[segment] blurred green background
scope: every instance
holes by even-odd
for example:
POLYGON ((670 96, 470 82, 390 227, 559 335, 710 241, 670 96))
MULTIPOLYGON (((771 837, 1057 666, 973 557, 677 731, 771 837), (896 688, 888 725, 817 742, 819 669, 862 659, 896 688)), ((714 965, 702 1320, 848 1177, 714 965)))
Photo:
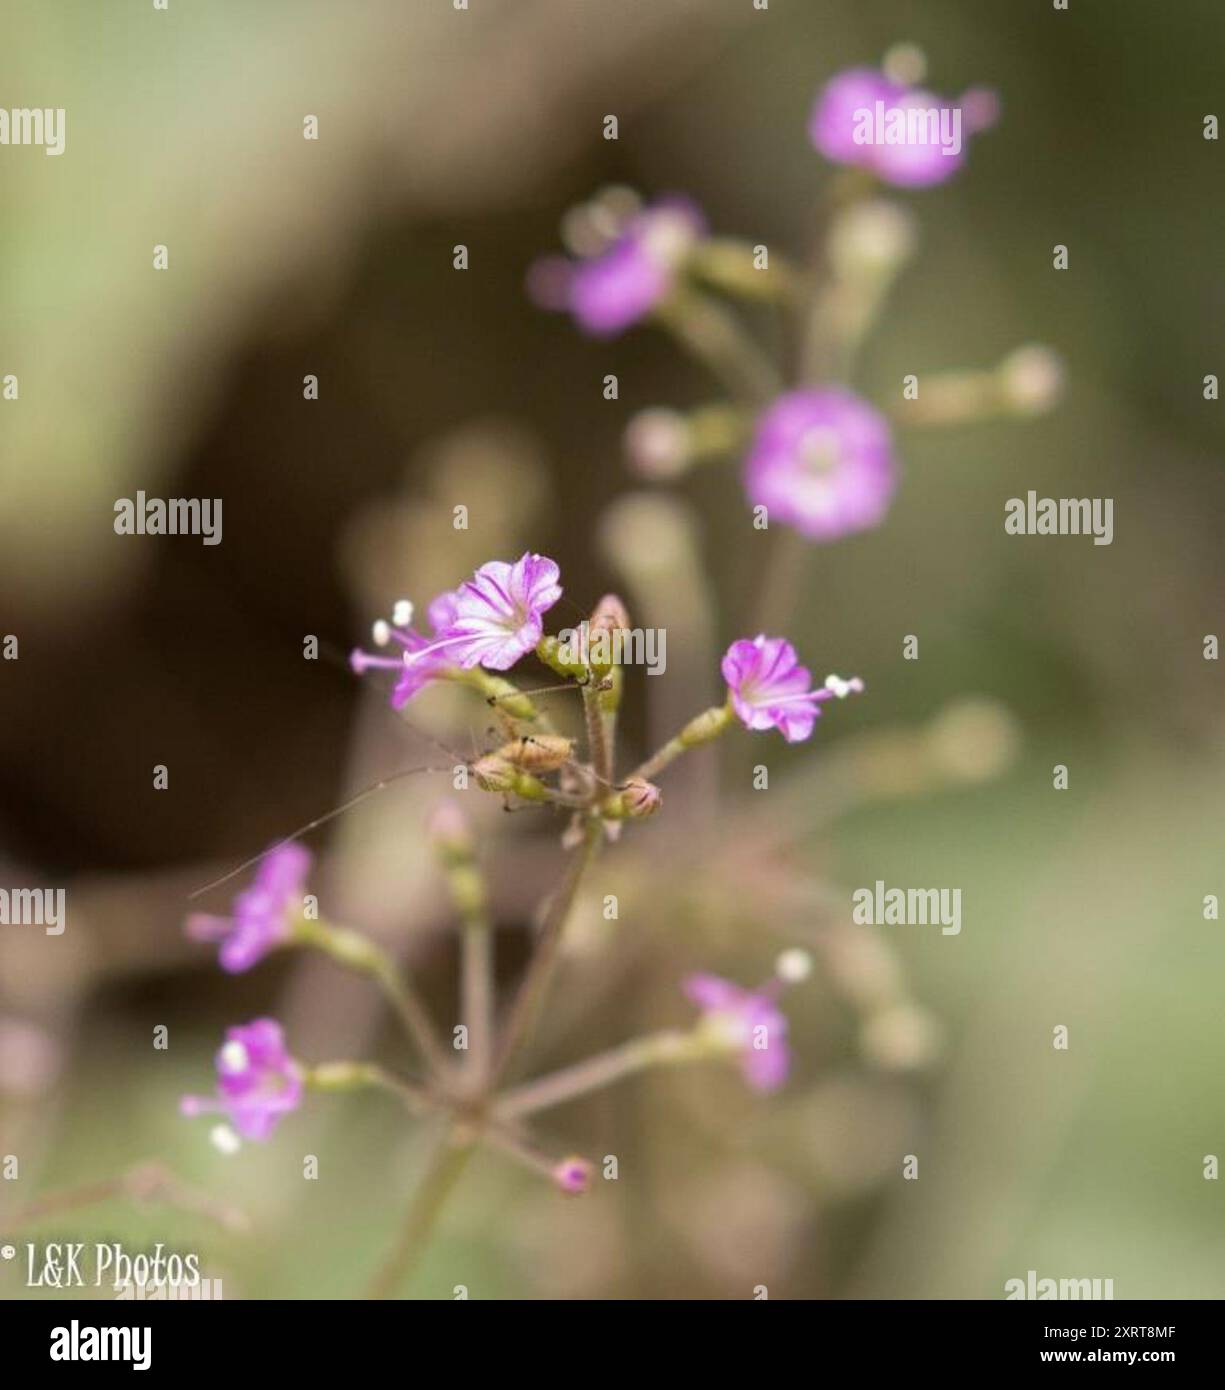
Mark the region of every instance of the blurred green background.
MULTIPOLYGON (((223 1159, 175 1110, 180 1092, 208 1088, 212 1052, 226 1024, 274 1012, 311 1060, 373 1050, 394 1064, 396 1041, 368 993, 310 962, 280 959, 232 981, 179 935, 188 892, 381 773, 434 754, 344 670, 343 653, 402 592, 422 599, 483 560, 532 548, 557 557, 576 614, 616 584, 639 621, 669 628, 669 674, 630 691, 629 756, 707 701, 759 568, 734 470, 695 474, 670 510, 604 512, 635 485, 621 460, 621 430, 637 408, 711 400, 713 384, 653 329, 594 344, 526 301, 522 277, 570 205, 606 183, 693 194, 718 230, 804 253, 830 172, 807 144, 804 121, 819 83, 908 39, 925 49, 933 89, 997 88, 1003 117, 948 186, 911 195, 921 246, 863 352, 855 389, 893 402, 904 374, 996 362, 1021 341, 1047 341, 1066 361, 1067 395, 1047 418, 898 432, 905 481, 882 528, 813 553, 791 635, 815 669, 862 673, 870 695, 824 720, 813 743, 790 751, 771 736, 721 749, 723 802, 709 799, 716 757, 680 771, 664 817, 603 857, 597 887, 627 895, 616 931, 579 930, 567 996, 534 1053, 540 1070, 689 1015, 675 982, 694 967, 753 983, 782 944, 813 944, 849 918, 850 888, 875 882, 963 888, 963 932, 888 927, 881 936, 944 1045, 924 1067, 890 1066, 864 1046, 854 1003, 823 968, 788 999, 798 1062, 786 1092, 761 1101, 716 1069, 646 1078, 541 1119, 552 1147, 620 1156, 622 1177, 577 1203, 486 1154, 467 1173, 410 1293, 434 1297, 745 1297, 1001 1297, 1008 1277, 1113 1277, 1116 1297, 1225 1297, 1221 1185, 1202 1179, 1202 1158, 1223 1148, 1220 924, 1202 920, 1203 895, 1222 892, 1223 748, 1219 666, 1201 656, 1222 615, 1220 405, 1201 398, 1220 340, 1225 179, 1201 120, 1220 109, 1225 14, 1214 1, 1075 0, 1065 15, 1039 0, 805 3, 500 0, 333 3, 5 3, 0 61, 3 103, 67 108, 67 153, 0 147, 0 374, 19 374, 20 401, 0 403, 0 631, 20 636, 20 661, 0 664, 0 864, 6 882, 68 885, 68 931, 58 939, 0 926, 0 1154, 20 1155, 21 1179, 0 1185, 0 1238, 103 1238, 197 1250, 231 1297, 337 1297, 361 1290, 412 1186, 417 1136, 378 1098, 312 1103, 269 1143, 223 1159), (768 818, 743 841, 779 896, 735 894, 713 853, 674 875, 676 842, 709 847, 754 759, 793 775, 788 866, 773 873, 768 818), (916 772, 915 732, 971 694, 1010 710, 1019 750, 997 777, 940 780, 916 772), (153 1159, 249 1217, 243 1233, 157 1203, 99 1201, 15 1226, 31 1204, 153 1159), (1115 543, 1005 536, 1003 502, 1028 491, 1115 499, 1115 543), (223 545, 114 535, 113 504, 135 493, 225 498, 223 545), (331 660, 302 662, 303 634, 318 634, 331 660), (472 509, 469 535, 450 530, 455 501, 472 509), (170 247, 170 273, 151 270, 154 244, 170 247), (302 1181, 302 1154, 319 1155, 320 1180, 302 1181)), ((421 833, 438 788, 406 783, 315 837, 328 911, 404 944, 442 1021, 452 1006, 455 961, 443 892, 421 833)), ((504 979, 520 968, 531 904, 555 874, 555 825, 490 817, 504 979)), ((421 717, 465 747, 483 718, 442 701, 421 717)), ((0 1266, 0 1294, 26 1296, 14 1266, 0 1266)))

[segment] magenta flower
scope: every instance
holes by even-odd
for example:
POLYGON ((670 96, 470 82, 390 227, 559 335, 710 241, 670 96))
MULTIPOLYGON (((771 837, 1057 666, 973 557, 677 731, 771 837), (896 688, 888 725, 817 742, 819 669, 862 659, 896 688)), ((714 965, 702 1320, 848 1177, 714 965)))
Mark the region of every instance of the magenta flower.
POLYGON ((589 1189, 592 1175, 592 1165, 580 1157, 569 1157, 558 1162, 552 1169, 552 1178, 561 1191, 569 1195, 581 1195, 589 1189))
POLYGON ((395 670, 400 674, 390 700, 394 708, 400 708, 430 681, 455 675, 458 671, 480 666, 493 670, 507 670, 538 644, 543 632, 542 617, 562 595, 557 564, 549 558, 528 552, 514 563, 492 561, 482 566, 455 591, 442 593, 429 604, 428 615, 433 632, 429 637, 412 628, 413 607, 406 599, 396 604, 391 624, 383 620, 374 623, 374 642, 382 648, 394 643, 401 649, 397 656, 378 656, 357 648, 350 656, 350 666, 358 674, 374 667, 395 670))
POLYGON ((209 1112, 223 1112, 240 1135, 251 1140, 267 1140, 280 1117, 299 1107, 304 1089, 303 1070, 285 1048, 282 1026, 272 1019, 258 1019, 248 1024, 227 1029, 226 1040, 216 1055, 218 1086, 216 1097, 183 1096, 180 1105, 181 1113, 190 1117, 209 1112))
POLYGON ((650 313, 670 292, 694 242, 704 234, 705 222, 695 205, 680 196, 663 199, 629 218, 610 245, 589 259, 573 262, 554 256, 536 264, 529 275, 529 292, 542 307, 569 309, 582 329, 595 337, 615 336, 650 313))
POLYGON ((843 387, 796 390, 779 396, 760 418, 745 462, 744 483, 751 505, 766 507, 768 517, 793 527, 809 540, 826 542, 876 526, 884 518, 896 485, 896 470, 889 427, 877 410, 843 387))
POLYGON ((428 619, 433 630, 430 636, 419 633, 411 625, 414 607, 405 599, 396 604, 391 622, 377 620, 373 628, 373 639, 376 645, 385 648, 394 642, 401 650, 397 656, 380 656, 356 648, 350 655, 350 668, 359 675, 372 668, 390 669, 400 674, 389 701, 394 709, 400 709, 427 684, 446 675, 454 667, 438 640, 444 635, 456 612, 456 594, 446 591, 434 598, 428 606, 428 619))
POLYGON ((693 974, 684 981, 684 990, 688 998, 702 1010, 704 1026, 721 1035, 728 1046, 739 1052, 742 1071, 748 1084, 758 1092, 770 1092, 783 1085, 789 1069, 790 1056, 787 1040, 788 1020, 778 1008, 770 985, 759 991, 749 991, 719 977, 708 974, 693 974))
POLYGON ((896 186, 917 187, 936 185, 952 177, 964 164, 968 137, 994 124, 999 111, 995 94, 985 89, 972 89, 953 102, 920 89, 902 85, 875 69, 855 68, 836 75, 820 92, 809 117, 809 136, 816 149, 832 162, 859 167, 896 186))
POLYGON ((858 677, 846 681, 832 674, 821 687, 813 691, 810 672, 799 663, 794 647, 784 639, 759 635, 753 640, 741 639, 731 645, 724 656, 721 667, 733 709, 747 729, 754 730, 778 729, 788 742, 804 741, 810 736, 820 711, 817 705, 833 698, 845 698, 848 693, 861 693, 865 687, 858 677))
MULTIPOLYGON (((455 592, 455 614, 435 646, 449 648, 449 658, 465 669, 478 665, 493 670, 507 670, 536 647, 543 634, 542 616, 558 601, 563 591, 559 583, 559 566, 552 560, 529 551, 512 564, 495 560, 484 565, 455 592)), ((407 664, 419 658, 411 655, 405 658, 407 664)))
POLYGON ((304 885, 312 862, 310 853, 298 843, 282 845, 268 852, 260 863, 254 882, 234 898, 232 918, 203 914, 190 914, 185 925, 186 934, 196 941, 220 942, 219 963, 229 973, 241 973, 251 968, 270 952, 290 938, 292 916, 301 908, 304 885))

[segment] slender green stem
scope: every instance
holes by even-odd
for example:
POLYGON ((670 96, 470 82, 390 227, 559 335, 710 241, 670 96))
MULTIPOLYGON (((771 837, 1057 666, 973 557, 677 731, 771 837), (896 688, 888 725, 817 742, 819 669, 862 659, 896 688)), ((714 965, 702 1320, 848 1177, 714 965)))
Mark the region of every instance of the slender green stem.
POLYGON ((493 999, 494 977, 493 938, 486 883, 478 859, 470 825, 456 806, 443 805, 431 823, 432 843, 446 877, 449 894, 461 921, 461 1020, 467 1032, 466 1077, 469 1091, 475 1093, 483 1087, 493 1043, 493 999))
POLYGON ((555 1173, 559 1160, 545 1152, 512 1127, 487 1121, 482 1130, 482 1137, 491 1145, 515 1160, 529 1170, 551 1181, 555 1181, 555 1173))
POLYGON ((757 408, 766 405, 781 390, 781 382, 774 366, 733 315, 716 300, 693 288, 681 286, 655 309, 657 319, 738 398, 757 408))
POLYGON ((396 1243, 369 1287, 368 1296, 374 1299, 390 1299, 418 1267, 443 1206, 462 1173, 475 1146, 472 1140, 457 1142, 454 1128, 449 1125, 440 1133, 407 1211, 396 1243))
POLYGON ((517 994, 509 1010, 490 1078, 490 1091, 502 1079, 518 1047, 528 1036, 533 1028, 559 961, 564 930, 584 873, 593 858, 602 833, 601 821, 592 816, 586 823, 583 842, 572 854, 562 883, 549 901, 533 955, 517 994))
POLYGON ((379 984, 395 1009, 406 1030, 433 1071, 440 1075, 447 1073, 451 1064, 440 1046, 424 1006, 395 963, 373 942, 356 932, 319 921, 300 919, 295 925, 294 938, 298 943, 316 948, 346 967, 368 975, 379 984))
POLYGON ((468 1026, 469 1067, 475 1086, 482 1086, 492 1053, 494 960, 492 931, 488 918, 483 915, 464 920, 462 936, 462 995, 464 1016, 468 1026))
POLYGON ((706 1054, 707 1049, 693 1034, 674 1029, 633 1040, 540 1079, 528 1083, 511 1091, 496 1102, 495 1112, 499 1119, 517 1118, 552 1107, 611 1084, 625 1077, 655 1065, 675 1063, 706 1054))
POLYGON ((734 712, 729 704, 712 707, 690 721, 685 727, 631 774, 629 778, 650 781, 685 751, 710 741, 722 734, 730 725, 734 718, 734 712))
POLYGON ((307 1086, 314 1090, 333 1093, 376 1087, 397 1096, 414 1115, 426 1115, 437 1108, 439 1102, 426 1088, 396 1076, 376 1064, 364 1062, 328 1062, 307 1068, 304 1078, 307 1086))
POLYGON ((603 710, 599 683, 593 673, 582 689, 582 696, 587 735, 588 750, 593 770, 603 789, 612 783, 613 757, 609 736, 609 727, 603 710))

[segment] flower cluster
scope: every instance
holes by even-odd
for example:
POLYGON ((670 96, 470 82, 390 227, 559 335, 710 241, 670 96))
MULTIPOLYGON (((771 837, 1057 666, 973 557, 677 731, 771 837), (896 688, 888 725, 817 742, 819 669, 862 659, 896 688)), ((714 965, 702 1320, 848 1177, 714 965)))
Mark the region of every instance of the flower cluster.
POLYGON ((643 207, 624 189, 610 189, 565 219, 572 257, 543 257, 528 271, 528 293, 542 307, 568 311, 583 332, 604 339, 645 321, 656 322, 711 368, 734 395, 731 403, 683 414, 654 407, 639 412, 626 429, 625 448, 636 471, 654 482, 673 478, 713 457, 737 457, 755 528, 786 525, 810 543, 823 544, 872 530, 884 520, 897 490, 900 466, 889 417, 907 425, 955 423, 998 413, 1023 415, 1047 408, 1060 389, 1059 361, 1044 348, 1025 347, 1028 379, 1038 381, 1037 397, 1016 389, 1015 353, 993 370, 925 375, 922 402, 913 393, 889 410, 853 391, 848 380, 852 357, 878 314, 891 281, 913 249, 910 214, 879 196, 880 188, 919 189, 947 182, 964 167, 969 140, 996 123, 1000 106, 994 92, 979 86, 952 102, 922 88, 923 55, 906 47, 889 55, 882 69, 858 67, 834 75, 815 96, 807 129, 812 144, 824 158, 855 176, 831 201, 828 239, 813 273, 787 263, 775 249, 713 235, 693 202, 675 195, 643 207), (725 302, 772 300, 795 321, 791 336, 801 344, 798 378, 787 384, 725 302))
MULTIPOLYGON (((507 1084, 536 1025, 562 955, 562 938, 588 864, 630 822, 644 822, 664 811, 660 778, 674 761, 733 730, 776 731, 789 745, 808 741, 827 703, 864 692, 864 680, 831 674, 817 682, 767 610, 722 655, 723 695, 635 767, 619 766, 618 717, 626 676, 618 642, 571 642, 545 631, 545 619, 563 597, 560 568, 550 557, 529 550, 513 561, 491 560, 426 605, 423 625, 405 598, 373 626, 374 651, 354 650, 354 673, 391 675, 390 705, 399 711, 436 681, 458 682, 488 702, 501 736, 498 745, 451 768, 455 785, 560 816, 566 870, 541 907, 530 961, 512 996, 499 1007, 489 899, 468 820, 453 802, 434 815, 428 832, 461 927, 460 1055, 442 1047, 434 1021, 395 959, 361 932, 317 918, 317 900, 303 896, 312 859, 293 836, 267 853, 228 917, 193 915, 186 924, 191 938, 217 944, 223 969, 245 972, 279 947, 314 949, 379 985, 413 1045, 421 1076, 401 1076, 364 1060, 308 1064, 292 1056, 279 1023, 266 1017, 228 1031, 216 1060, 216 1095, 182 1099, 184 1115, 220 1114, 213 1140, 225 1151, 268 1136, 310 1093, 375 1087, 401 1101, 413 1116, 437 1117, 444 1137, 422 1191, 445 1191, 458 1156, 487 1143, 572 1196, 588 1191, 596 1168, 586 1157, 541 1150, 526 1123, 545 1110, 645 1069, 718 1059, 735 1061, 750 1088, 767 1094, 785 1083, 791 1064, 788 1021, 779 1004, 782 987, 805 979, 811 964, 803 950, 784 951, 769 982, 753 990, 704 971, 686 976, 682 991, 698 1012, 689 1025, 652 1033, 520 1085, 507 1084), (532 657, 549 683, 524 686, 520 669, 532 657), (553 718, 554 700, 575 726, 553 718)), ((854 355, 912 241, 907 215, 864 186, 924 187, 948 180, 964 162, 964 151, 863 137, 891 111, 907 132, 912 114, 936 105, 911 66, 843 72, 819 92, 810 121, 811 142, 828 160, 848 168, 853 189, 837 200, 818 272, 801 272, 778 255, 713 235, 692 201, 672 196, 646 206, 616 189, 566 221, 570 255, 540 260, 529 273, 529 291, 539 305, 568 313, 583 332, 603 340, 648 320, 660 324, 720 375, 731 399, 687 414, 655 408, 632 423, 626 439, 652 478, 674 477, 713 456, 738 458, 755 525, 778 522, 818 545, 870 530, 884 520, 898 487, 899 466, 890 419, 849 386, 854 355), (726 308, 737 298, 770 302, 793 317, 800 361, 790 382, 726 308)), ((994 372, 937 374, 926 383, 921 413, 888 412, 916 424, 975 418, 995 409, 1028 415, 1048 403, 1059 383, 1051 357, 1025 348, 994 372)), ((611 593, 596 604, 583 630, 604 640, 630 629, 626 605, 611 593)), ((996 118, 994 97, 972 90, 955 107, 958 137, 985 129, 996 118)), ((398 1266, 379 1287, 394 1287, 398 1266)))
MULTIPOLYGON (((376 644, 398 655, 353 654, 355 671, 390 669, 398 676, 389 699, 397 709, 429 682, 480 669, 506 673, 531 653, 581 695, 587 730, 586 758, 576 754, 576 740, 553 731, 536 710, 532 695, 502 679, 511 713, 501 712, 507 741, 469 766, 477 789, 565 809, 571 819, 565 842, 591 851, 600 838, 614 839, 622 821, 646 819, 661 810, 662 795, 654 780, 676 757, 717 737, 738 721, 749 731, 778 730, 789 743, 809 739, 823 703, 864 689, 861 679, 830 676, 817 688, 788 640, 764 635, 732 642, 722 661, 726 701, 696 716, 652 757, 618 780, 615 765, 615 718, 623 672, 603 656, 596 665, 593 642, 575 652, 544 632, 543 619, 562 594, 558 564, 549 558, 529 551, 513 563, 490 560, 468 580, 430 603, 431 636, 415 631, 409 602, 396 604, 391 622, 375 624, 376 644)), ((265 1018, 229 1030, 217 1057, 216 1097, 185 1096, 183 1114, 221 1113, 229 1121, 213 1130, 217 1146, 232 1152, 242 1139, 267 1140, 279 1120, 299 1106, 307 1090, 382 1084, 418 1108, 446 1109, 496 1085, 501 1068, 488 1057, 493 1023, 488 1004, 472 1003, 483 1061, 456 1074, 438 1047, 428 1015, 394 964, 367 938, 306 912, 304 892, 312 857, 292 838, 263 855, 252 884, 236 896, 231 916, 191 915, 185 927, 191 938, 217 944, 223 969, 247 971, 275 949, 291 945, 318 949, 383 985, 428 1066, 431 1078, 425 1091, 362 1062, 306 1066, 290 1055, 279 1023, 265 1018)), ((666 1034, 633 1046, 628 1055, 633 1067, 702 1057, 739 1056, 750 1085, 764 1091, 780 1085, 787 1071, 786 1021, 775 1005, 775 985, 750 992, 710 975, 694 975, 684 987, 702 1015, 691 1034, 666 1034)), ((483 898, 471 838, 459 808, 450 805, 435 815, 430 832, 472 935, 466 972, 484 972, 485 986, 471 994, 479 1002, 491 979, 491 965, 484 947, 483 898)), ((490 1137, 548 1174, 559 1190, 572 1194, 587 1190, 592 1168, 581 1156, 547 1162, 496 1128, 490 1137)), ((589 627, 597 633, 628 628, 629 617, 620 598, 608 594, 595 608, 589 627)), ((546 1079, 509 1098, 516 1111, 538 1107, 558 1094, 559 1081, 546 1079)), ((504 1058, 524 1026, 523 1013, 512 1008, 501 1042, 504 1058)), ((609 1065, 596 1059, 586 1065, 602 1076, 609 1065)))

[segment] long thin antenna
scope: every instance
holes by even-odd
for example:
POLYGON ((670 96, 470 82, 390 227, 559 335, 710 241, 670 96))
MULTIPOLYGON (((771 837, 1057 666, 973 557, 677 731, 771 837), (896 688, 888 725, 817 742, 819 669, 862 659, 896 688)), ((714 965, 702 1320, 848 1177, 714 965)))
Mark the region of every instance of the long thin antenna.
POLYGON ((275 851, 297 840, 341 815, 393 783, 412 775, 431 773, 451 772, 453 768, 415 767, 395 772, 368 786, 340 805, 300 827, 269 848, 251 857, 232 870, 189 894, 190 901, 231 880, 275 851))
POLYGON ((524 698, 530 699, 536 696, 564 691, 581 691, 582 686, 573 681, 567 681, 554 685, 517 690, 506 694, 486 697, 486 703, 491 706, 495 706, 507 701, 524 698))

